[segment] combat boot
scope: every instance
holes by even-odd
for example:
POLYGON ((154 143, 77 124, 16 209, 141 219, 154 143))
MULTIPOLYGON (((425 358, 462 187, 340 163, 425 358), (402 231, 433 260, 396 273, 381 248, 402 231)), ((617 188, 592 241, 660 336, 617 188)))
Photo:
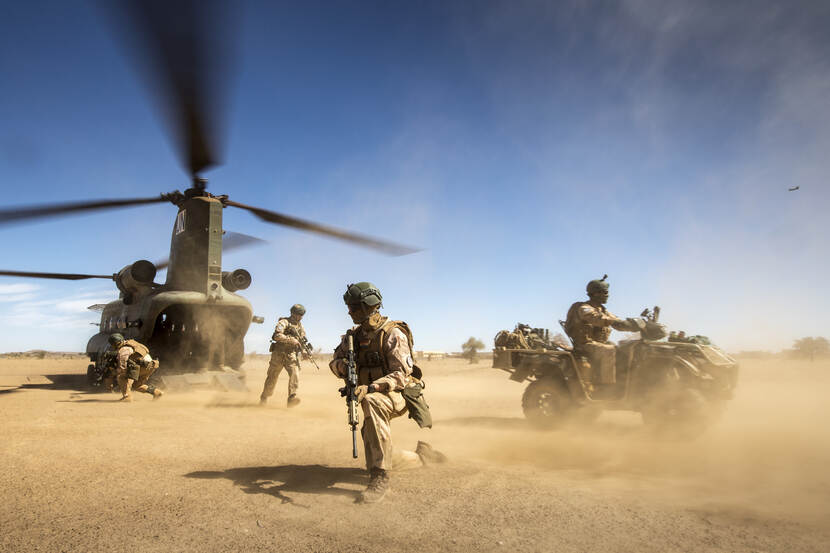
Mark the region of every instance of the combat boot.
POLYGON ((134 380, 129 378, 125 379, 119 378, 119 384, 121 384, 121 388, 122 396, 119 401, 132 402, 132 397, 131 393, 132 387, 134 380))
POLYGON ((299 404, 301 400, 295 395, 297 394, 292 394, 288 396, 287 401, 287 407, 293 407, 299 404))
POLYGON ((153 398, 153 400, 156 400, 160 398, 164 393, 163 391, 157 388, 153 388, 152 392, 153 398))
POLYGON ((445 463, 447 459, 446 455, 439 451, 433 449, 431 445, 426 442, 418 441, 418 443, 415 452, 419 457, 421 461, 424 465, 445 463))
POLYGON ((370 481, 366 489, 359 494, 358 501, 364 503, 377 503, 383 500, 389 486, 389 477, 387 473, 384 469, 376 468, 370 469, 370 481))

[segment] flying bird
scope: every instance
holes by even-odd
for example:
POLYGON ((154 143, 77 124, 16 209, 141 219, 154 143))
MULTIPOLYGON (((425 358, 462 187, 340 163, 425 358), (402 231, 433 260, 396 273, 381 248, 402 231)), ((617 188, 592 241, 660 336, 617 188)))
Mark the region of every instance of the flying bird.
POLYGON ((800 186, 796 186, 794 187, 788 188, 788 192, 789 190, 790 192, 799 190, 800 186))

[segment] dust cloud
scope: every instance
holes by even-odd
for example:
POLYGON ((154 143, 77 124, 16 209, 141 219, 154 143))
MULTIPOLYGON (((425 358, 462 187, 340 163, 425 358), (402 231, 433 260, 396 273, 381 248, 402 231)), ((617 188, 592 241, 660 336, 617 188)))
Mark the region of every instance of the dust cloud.
POLYGON ((78 551, 238 550, 439 551, 823 551, 830 535, 826 514, 830 511, 830 433, 826 425, 830 409, 823 395, 830 380, 830 361, 743 360, 737 393, 720 420, 698 439, 687 441, 658 439, 648 432, 635 412, 604 413, 596 423, 551 431, 532 430, 523 419, 520 402, 525 385, 511 381, 484 358, 476 365, 456 358, 422 362, 435 427, 424 431, 403 417, 392 422, 395 445, 410 450, 422 439, 450 456, 447 464, 393 474, 391 495, 379 506, 354 505, 355 494, 367 483, 362 458, 353 461, 343 399, 322 358, 320 372, 304 362, 299 393, 303 403, 291 410, 285 406, 287 380, 281 377, 268 407, 257 407, 268 356, 246 356, 249 392, 196 391, 166 394, 159 402, 139 393, 132 404, 118 403, 117 394, 89 393, 84 388, 84 359, 0 359, 0 430, 5 438, 0 446, 0 487, 5 490, 0 512, 0 551, 55 550, 78 551), (418 514, 418 545, 403 541, 368 540, 380 517, 389 528, 411 527, 413 512, 418 514))
POLYGON ((458 456, 480 457, 494 463, 527 465, 548 471, 561 471, 607 491, 631 491, 658 500, 687 505, 712 508, 729 507, 786 518, 825 521, 830 508, 830 429, 825 422, 830 420, 830 404, 826 397, 830 376, 830 362, 807 362, 777 359, 760 361, 743 361, 737 393, 718 422, 695 441, 659 439, 643 427, 639 414, 631 412, 605 412, 596 423, 547 432, 527 429, 518 411, 499 398, 507 387, 515 403, 523 385, 489 379, 469 382, 458 393, 473 393, 489 398, 485 411, 497 416, 510 413, 512 417, 473 415, 445 421, 464 430, 453 444, 458 456), (475 426, 488 429, 486 434, 466 432, 475 426))

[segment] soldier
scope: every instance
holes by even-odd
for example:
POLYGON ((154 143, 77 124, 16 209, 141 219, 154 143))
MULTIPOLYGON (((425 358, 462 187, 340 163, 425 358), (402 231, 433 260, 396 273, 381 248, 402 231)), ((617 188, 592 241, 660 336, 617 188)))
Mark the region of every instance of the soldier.
POLYGON ((585 288, 590 300, 586 302, 576 302, 569 308, 564 329, 573 341, 575 350, 587 356, 591 366, 582 377, 589 390, 593 390, 594 376, 598 376, 597 384, 616 384, 616 347, 608 341, 612 330, 637 331, 628 322, 613 315, 605 306, 609 297, 609 285, 606 281, 607 274, 602 279, 590 281, 585 288))
MULTIPOLYGON (((390 420, 409 412, 409 400, 402 393, 406 387, 417 386, 420 390, 420 371, 413 362, 412 335, 407 324, 401 321, 393 321, 379 313, 382 302, 381 292, 371 283, 361 282, 348 286, 344 298, 349 314, 356 325, 348 332, 352 334, 358 375, 357 400, 363 410, 363 425, 361 430, 370 482, 358 499, 366 503, 374 503, 382 500, 389 485, 388 470, 410 468, 446 461, 446 457, 426 443, 419 441, 415 451, 392 449, 390 420)), ((345 335, 334 353, 330 368, 337 377, 345 378, 347 372, 346 361, 348 347, 345 335)), ((413 410, 427 409, 425 401, 413 405, 413 410)), ((409 415, 419 421, 415 412, 409 415)))
POLYGON ((162 391, 154 386, 147 384, 148 379, 158 367, 158 361, 152 359, 147 347, 135 340, 127 340, 120 334, 116 333, 109 336, 108 341, 110 345, 116 353, 116 377, 122 396, 121 401, 132 401, 131 391, 135 390, 152 395, 155 400, 163 395, 162 391))
POLYGON ((298 355, 302 347, 300 340, 305 337, 305 331, 301 321, 306 311, 302 304, 294 304, 290 310, 290 316, 279 318, 272 337, 271 350, 272 354, 270 360, 266 378, 260 400, 260 405, 266 405, 269 397, 273 394, 275 386, 279 376, 283 369, 287 370, 289 377, 287 407, 293 407, 300 403, 297 393, 299 382, 299 359, 298 355))

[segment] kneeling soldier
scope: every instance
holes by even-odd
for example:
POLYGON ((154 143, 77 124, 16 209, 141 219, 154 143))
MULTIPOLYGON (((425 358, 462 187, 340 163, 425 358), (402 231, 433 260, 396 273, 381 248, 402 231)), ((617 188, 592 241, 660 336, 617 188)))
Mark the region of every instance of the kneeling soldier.
POLYGON ((355 396, 363 411, 363 425, 361 429, 367 468, 370 474, 370 482, 359 498, 362 502, 373 503, 383 499, 389 484, 388 470, 392 468, 406 468, 445 461, 446 457, 424 442, 419 442, 415 451, 392 449, 390 420, 408 412, 421 426, 431 426, 428 408, 421 394, 420 370, 414 365, 412 350, 412 335, 407 324, 401 321, 393 321, 379 313, 382 300, 381 292, 371 283, 361 282, 348 286, 344 299, 355 326, 349 331, 335 351, 330 368, 337 377, 347 377, 348 335, 352 337, 358 380, 355 396))
POLYGON ((116 353, 117 359, 116 377, 122 396, 121 400, 132 401, 131 389, 152 395, 156 399, 163 395, 162 391, 154 386, 147 384, 148 380, 158 367, 158 361, 152 359, 147 347, 135 340, 127 340, 120 334, 109 335, 108 342, 116 353))

